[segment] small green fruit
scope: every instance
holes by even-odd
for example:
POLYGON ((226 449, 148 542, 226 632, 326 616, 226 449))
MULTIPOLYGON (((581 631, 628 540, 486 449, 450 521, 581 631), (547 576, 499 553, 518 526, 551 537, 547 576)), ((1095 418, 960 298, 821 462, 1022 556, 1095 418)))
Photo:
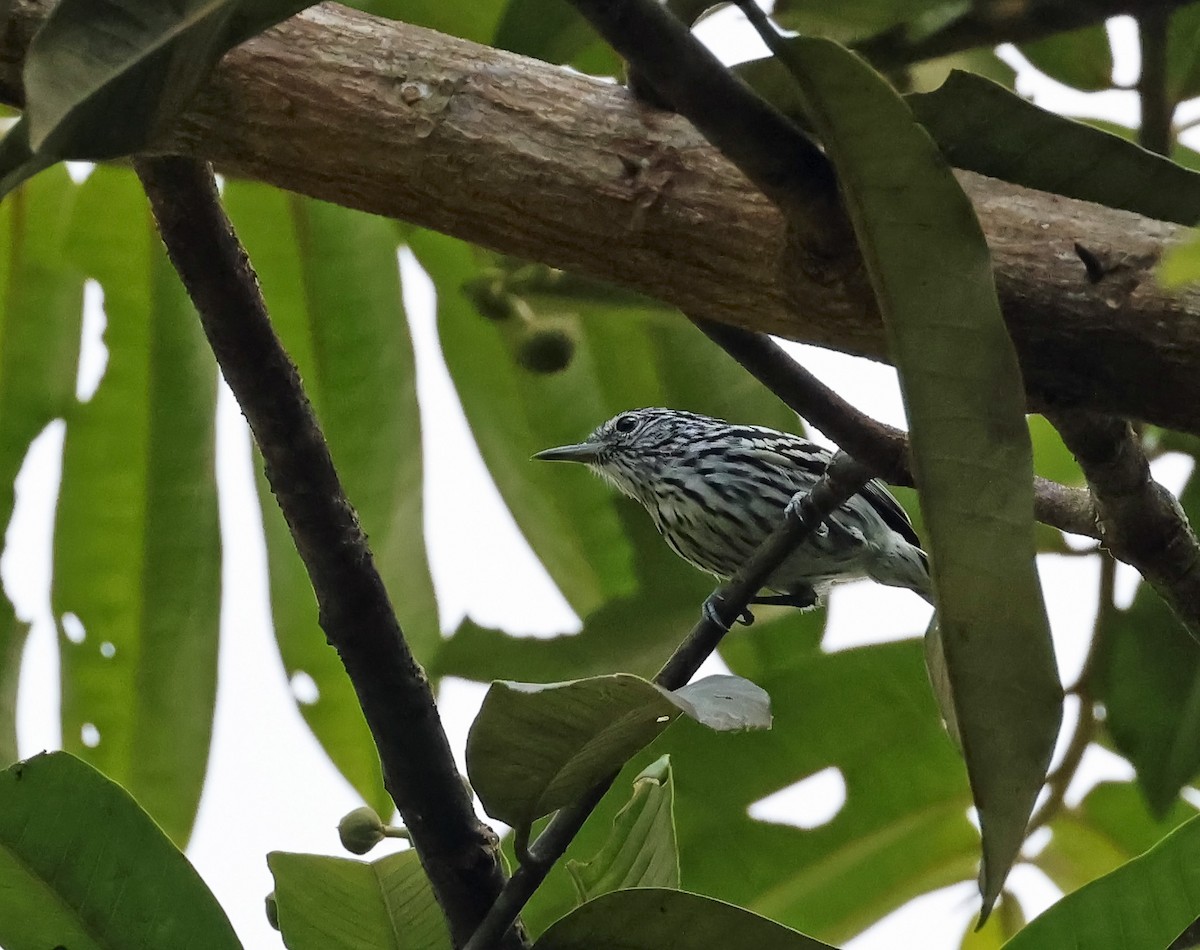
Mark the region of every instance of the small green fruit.
POLYGON ((386 829, 377 813, 368 806, 363 806, 350 812, 342 818, 338 825, 339 837, 343 846, 352 853, 361 855, 365 854, 386 837, 386 829))

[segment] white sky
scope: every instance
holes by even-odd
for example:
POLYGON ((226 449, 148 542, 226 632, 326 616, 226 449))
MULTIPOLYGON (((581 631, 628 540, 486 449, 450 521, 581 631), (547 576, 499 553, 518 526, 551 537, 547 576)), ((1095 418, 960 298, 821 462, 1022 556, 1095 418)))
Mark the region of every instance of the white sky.
MULTIPOLYGON (((335 836, 337 820, 361 803, 329 763, 298 714, 274 644, 266 592, 266 559, 246 427, 228 391, 222 385, 218 410, 218 471, 224 551, 219 692, 211 764, 189 855, 230 916, 247 949, 282 947, 263 915, 263 898, 273 887, 264 856, 273 849, 344 855, 335 836)), ((424 418, 427 544, 444 630, 450 631, 468 614, 484 624, 543 634, 579 629, 575 617, 515 528, 473 445, 436 342, 431 287, 411 259, 402 254, 406 300, 417 356, 419 394, 424 418)), ((62 423, 54 423, 34 442, 17 484, 17 506, 0 563, 0 578, 22 617, 34 621, 21 678, 17 733, 22 756, 59 746, 57 645, 49 605, 52 516, 61 465, 62 423)), ((924 602, 906 591, 860 583, 833 592, 826 646, 835 649, 919 634, 928 618, 924 602)), ((846 945, 851 950, 890 950, 895 947, 955 948, 978 906, 973 884, 964 884, 934 893, 907 905, 846 945)), ((1044 556, 1039 559, 1064 682, 1071 683, 1079 670, 1094 614, 1097 566, 1093 559, 1044 556)), ((809 347, 793 347, 806 366, 861 408, 893 425, 904 423, 894 372, 887 367, 809 347)), ((845 790, 835 770, 828 770, 755 806, 756 817, 811 827, 832 819, 841 805, 845 790)), ((1018 89, 1055 111, 1108 117, 1132 125, 1138 116, 1134 93, 1079 94, 1024 69, 1018 89)), ((486 687, 452 679, 441 688, 440 706, 461 767, 465 735, 486 687)), ((88 398, 103 374, 102 314, 92 293, 87 315, 80 395, 88 398)), ((1132 776, 1126 762, 1093 747, 1068 800, 1074 803, 1096 780, 1132 776)), ((747 59, 756 40, 730 29, 741 14, 712 17, 698 32, 723 51, 747 59)), ((1017 868, 1010 881, 1031 917, 1058 893, 1042 874, 1027 865, 1017 868)), ((1131 20, 1122 17, 1109 25, 1118 42, 1117 80, 1127 84, 1137 76, 1136 32, 1131 20)), ((1155 474, 1177 492, 1190 469, 1180 457, 1156 462, 1155 474)), ((1126 568, 1119 576, 1119 596, 1130 598, 1136 577, 1126 568)), ((1019 66, 1020 56, 1009 50, 1004 57, 1019 66)))

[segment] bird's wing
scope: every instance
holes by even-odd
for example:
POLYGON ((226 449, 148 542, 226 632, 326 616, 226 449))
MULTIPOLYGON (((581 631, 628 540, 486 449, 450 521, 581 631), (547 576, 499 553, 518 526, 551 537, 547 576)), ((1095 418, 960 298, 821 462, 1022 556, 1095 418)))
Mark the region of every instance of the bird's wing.
POLYGON ((880 479, 872 479, 864 487, 860 493, 876 511, 887 525, 916 547, 921 548, 921 543, 906 512, 880 479))

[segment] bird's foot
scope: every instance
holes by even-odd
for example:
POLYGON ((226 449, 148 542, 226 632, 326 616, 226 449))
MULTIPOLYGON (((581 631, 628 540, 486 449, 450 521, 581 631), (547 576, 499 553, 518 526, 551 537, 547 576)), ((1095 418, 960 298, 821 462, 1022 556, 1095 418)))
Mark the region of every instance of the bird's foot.
MULTIPOLYGON (((727 633, 731 625, 724 620, 718 609, 721 600, 714 595, 705 600, 702 607, 702 617, 715 625, 727 633)), ((748 607, 742 609, 735 621, 746 626, 753 624, 755 618, 748 607)))

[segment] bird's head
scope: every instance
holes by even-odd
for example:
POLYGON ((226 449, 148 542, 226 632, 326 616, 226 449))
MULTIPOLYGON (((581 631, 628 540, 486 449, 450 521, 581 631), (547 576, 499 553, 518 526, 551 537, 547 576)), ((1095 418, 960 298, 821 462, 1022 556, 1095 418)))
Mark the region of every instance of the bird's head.
POLYGON ((602 424, 582 442, 548 449, 533 455, 538 460, 581 462, 607 479, 627 495, 642 500, 655 481, 668 471, 694 441, 704 435, 711 427, 724 425, 717 420, 691 413, 663 408, 643 408, 622 412, 602 424))

